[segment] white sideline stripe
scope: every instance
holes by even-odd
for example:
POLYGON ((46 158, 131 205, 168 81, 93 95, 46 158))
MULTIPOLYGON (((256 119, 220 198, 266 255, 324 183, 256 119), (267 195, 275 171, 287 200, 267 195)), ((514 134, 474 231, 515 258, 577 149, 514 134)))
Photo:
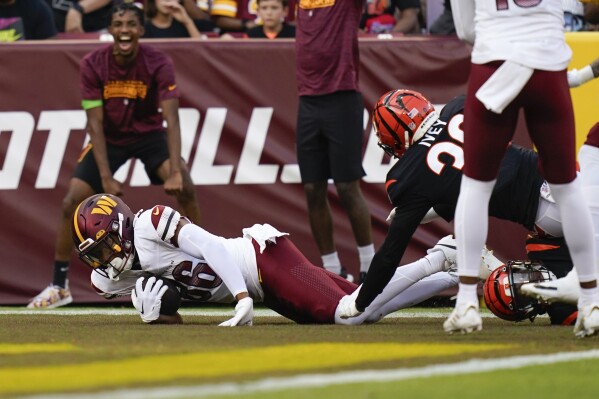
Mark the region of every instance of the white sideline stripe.
MULTIPOLYGON (((0 310, 0 315, 51 315, 70 316, 93 315, 126 316, 137 315, 138 313, 133 309, 73 309, 63 308, 59 309, 37 310, 23 308, 21 309, 8 309, 0 310)), ((385 318, 447 318, 451 312, 451 308, 445 311, 432 311, 418 312, 403 310, 387 315, 385 318)), ((213 309, 180 309, 179 312, 182 316, 229 316, 235 313, 233 307, 229 310, 213 309)), ((262 317, 282 317, 275 312, 269 309, 254 309, 255 316, 262 317)), ((487 318, 494 317, 491 313, 481 312, 481 318, 487 318)), ((545 315, 540 315, 539 318, 548 317, 545 315)))
POLYGON ((250 393, 277 391, 288 389, 316 388, 337 385, 371 382, 384 382, 441 376, 470 374, 500 370, 516 369, 524 367, 599 358, 599 349, 579 352, 564 352, 552 354, 520 356, 490 359, 476 359, 450 364, 434 365, 417 368, 403 368, 388 370, 368 370, 344 372, 331 374, 308 374, 291 377, 270 378, 244 383, 228 383, 160 388, 129 389, 100 392, 88 394, 63 394, 30 396, 22 399, 156 399, 172 399, 192 397, 197 398, 209 396, 251 394, 250 393))

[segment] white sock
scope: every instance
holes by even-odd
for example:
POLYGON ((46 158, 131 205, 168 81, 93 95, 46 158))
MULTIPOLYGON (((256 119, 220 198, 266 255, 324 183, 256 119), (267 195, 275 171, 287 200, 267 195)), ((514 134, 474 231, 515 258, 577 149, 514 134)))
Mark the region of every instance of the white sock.
POLYGON ((563 232, 575 267, 581 282, 588 282, 596 280, 597 270, 595 263, 595 251, 594 234, 590 212, 585 200, 580 182, 577 178, 571 182, 566 184, 550 184, 551 192, 555 199, 561 215, 563 232))
POLYGON ((456 302, 456 306, 459 304, 463 304, 467 303, 470 304, 475 303, 478 307, 478 284, 469 284, 459 283, 459 290, 456 302))
POLYGON ((580 295, 578 305, 579 303, 579 308, 586 305, 591 303, 595 303, 599 297, 599 287, 587 288, 582 288, 581 286, 580 291, 580 295))
POLYGON ((585 144, 579 149, 578 157, 581 171, 579 176, 585 197, 591 216, 595 233, 594 237, 595 245, 595 250, 596 266, 599 271, 599 148, 594 146, 585 144))
POLYGON ((489 202, 495 182, 495 180, 487 182, 473 179, 463 175, 455 216, 455 232, 457 247, 458 276, 479 277, 479 271, 481 252, 486 241, 488 230, 488 208, 489 202))
POLYGON ((337 251, 335 251, 335 252, 323 255, 321 257, 323 263, 323 267, 327 270, 335 274, 340 274, 341 270, 341 263, 337 251))
POLYGON ((359 246, 357 247, 359 255, 360 265, 360 272, 366 272, 369 270, 370 264, 374 256, 375 252, 373 243, 365 246, 359 246))

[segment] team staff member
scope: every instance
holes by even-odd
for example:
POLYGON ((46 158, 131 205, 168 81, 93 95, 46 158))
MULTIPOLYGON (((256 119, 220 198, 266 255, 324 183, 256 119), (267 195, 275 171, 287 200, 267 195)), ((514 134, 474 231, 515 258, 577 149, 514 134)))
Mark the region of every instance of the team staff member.
POLYGON ((307 203, 310 226, 325 268, 337 274, 346 275, 337 253, 334 240, 332 215, 328 198, 328 179, 332 177, 341 204, 347 213, 358 248, 361 276, 367 271, 374 252, 370 214, 360 187, 360 180, 366 174, 362 168, 363 128, 363 102, 358 85, 359 60, 358 43, 358 26, 364 6, 364 0, 325 1, 307 0, 300 2, 296 20, 296 71, 299 99, 296 135, 297 158, 307 203))
POLYGON ((76 206, 85 198, 95 193, 102 192, 117 195, 123 195, 121 184, 113 176, 117 169, 133 156, 143 162, 147 174, 153 184, 162 184, 166 193, 174 196, 181 211, 197 224, 200 218, 200 211, 196 199, 195 189, 185 164, 181 157, 181 143, 178 113, 178 92, 172 61, 161 52, 147 45, 139 44, 139 39, 144 33, 144 17, 141 9, 131 3, 123 3, 113 9, 109 30, 114 39, 114 43, 97 49, 84 57, 81 62, 81 79, 82 103, 87 115, 87 128, 91 141, 81 155, 63 202, 63 208, 56 239, 54 274, 53 283, 30 302, 28 308, 51 308, 68 304, 73 301, 67 283, 68 264, 72 250, 72 241, 70 231, 71 219, 76 206), (163 120, 168 125, 164 131, 163 120))

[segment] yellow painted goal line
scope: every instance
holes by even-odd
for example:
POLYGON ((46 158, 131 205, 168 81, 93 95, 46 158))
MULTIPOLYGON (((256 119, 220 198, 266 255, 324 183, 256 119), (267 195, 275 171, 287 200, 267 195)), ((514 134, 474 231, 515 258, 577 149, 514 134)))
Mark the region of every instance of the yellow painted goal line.
POLYGON ((126 385, 143 384, 159 385, 169 381, 186 380, 208 380, 212 378, 242 376, 255 376, 275 372, 303 372, 319 369, 346 367, 377 362, 403 359, 448 356, 468 353, 501 350, 514 347, 516 345, 497 344, 389 343, 317 343, 273 346, 235 350, 156 356, 147 356, 109 361, 102 361, 78 364, 19 367, 0 369, 0 394, 65 392, 79 390, 118 388, 126 385))

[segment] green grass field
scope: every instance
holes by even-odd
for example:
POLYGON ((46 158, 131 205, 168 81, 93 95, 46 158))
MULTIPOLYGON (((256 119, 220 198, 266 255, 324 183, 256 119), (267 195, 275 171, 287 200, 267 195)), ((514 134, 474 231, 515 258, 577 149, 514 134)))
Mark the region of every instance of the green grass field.
POLYGON ((484 331, 470 335, 446 335, 440 325, 451 309, 433 308, 403 310, 376 324, 360 326, 332 326, 296 325, 265 310, 259 310, 253 327, 224 328, 215 326, 233 313, 228 308, 182 309, 185 324, 176 326, 145 325, 131 308, 86 308, 68 307, 46 312, 33 312, 13 307, 0 307, 0 397, 73 398, 291 398, 295 399, 346 398, 567 398, 596 398, 599 393, 599 338, 575 339, 571 327, 550 326, 547 318, 539 318, 533 323, 508 323, 492 317, 484 317, 484 331))

